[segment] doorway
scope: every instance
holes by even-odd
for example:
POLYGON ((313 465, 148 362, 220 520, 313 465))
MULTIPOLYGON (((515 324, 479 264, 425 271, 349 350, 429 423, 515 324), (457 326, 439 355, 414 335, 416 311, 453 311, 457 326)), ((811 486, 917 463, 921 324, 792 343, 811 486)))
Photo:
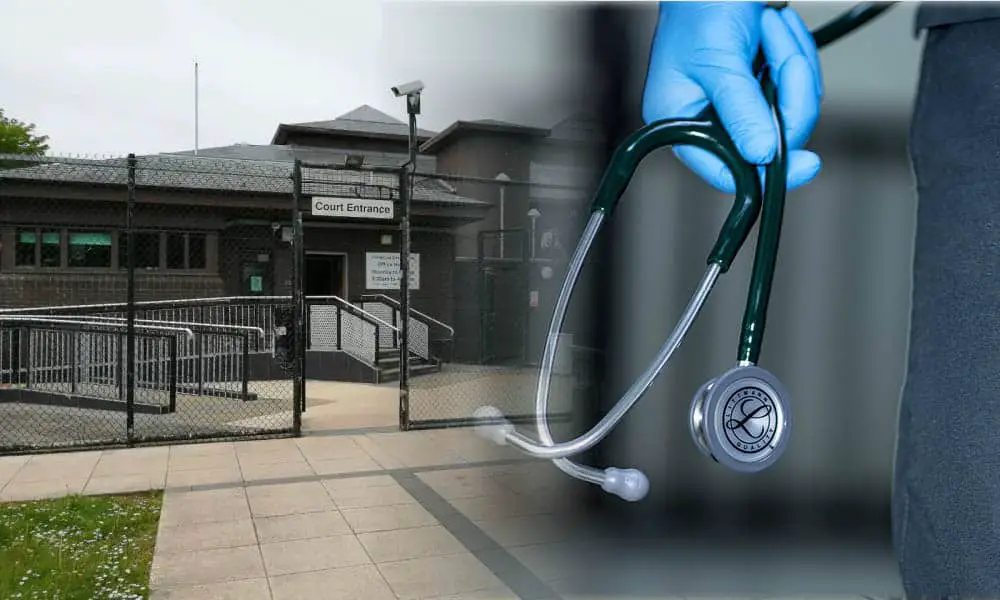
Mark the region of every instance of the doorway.
POLYGON ((306 253, 305 262, 304 284, 306 296, 337 296, 347 301, 347 255, 342 253, 306 253))

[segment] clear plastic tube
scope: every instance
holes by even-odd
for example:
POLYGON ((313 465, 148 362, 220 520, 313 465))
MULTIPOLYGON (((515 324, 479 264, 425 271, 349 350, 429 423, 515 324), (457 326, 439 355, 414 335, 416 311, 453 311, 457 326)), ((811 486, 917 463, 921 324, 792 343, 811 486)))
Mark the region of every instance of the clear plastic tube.
MULTIPOLYGON (((567 274, 555 306, 544 349, 536 394, 536 407, 537 429, 542 445, 511 429, 506 435, 507 442, 535 457, 555 460, 562 459, 584 452, 603 440, 649 388, 677 349, 696 318, 720 274, 720 267, 714 263, 710 265, 679 321, 652 362, 606 415, 589 431, 567 442, 554 443, 547 422, 547 405, 555 354, 571 296, 585 260, 605 216, 599 211, 592 214, 570 262, 567 274)), ((594 483, 603 481, 602 471, 567 462, 555 464, 566 473, 594 483)))

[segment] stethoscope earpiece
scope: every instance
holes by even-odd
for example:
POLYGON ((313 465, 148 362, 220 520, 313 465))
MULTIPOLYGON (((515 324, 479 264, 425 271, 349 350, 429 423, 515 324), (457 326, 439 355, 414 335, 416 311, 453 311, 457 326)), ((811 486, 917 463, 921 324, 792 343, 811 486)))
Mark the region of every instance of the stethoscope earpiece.
POLYGON ((792 415, 788 401, 788 393, 778 379, 767 371, 755 366, 739 366, 705 384, 695 394, 689 414, 689 430, 698 449, 719 463, 737 472, 748 473, 760 472, 774 464, 786 450, 792 425, 792 415))
POLYGON ((604 480, 600 487, 605 491, 629 502, 635 502, 643 499, 648 493, 650 485, 647 477, 643 472, 633 468, 621 469, 611 467, 604 470, 604 480))

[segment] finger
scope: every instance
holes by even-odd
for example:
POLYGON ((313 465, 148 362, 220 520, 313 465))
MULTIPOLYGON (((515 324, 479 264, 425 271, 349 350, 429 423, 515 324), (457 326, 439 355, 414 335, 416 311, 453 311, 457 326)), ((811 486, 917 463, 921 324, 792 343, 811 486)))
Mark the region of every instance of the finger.
MULTIPOLYGON (((717 156, 703 149, 691 146, 679 146, 672 149, 681 162, 715 189, 728 194, 735 194, 735 182, 729 169, 717 156)), ((792 190, 802 187, 812 182, 819 173, 822 166, 821 160, 817 154, 806 150, 792 150, 788 156, 788 168, 786 182, 787 189, 792 190)), ((763 177, 763 168, 759 174, 763 177)))
POLYGON ((643 94, 642 111, 643 122, 647 124, 666 118, 690 118, 698 114, 708 104, 708 100, 704 92, 699 85, 676 71, 658 70, 650 69, 643 94))
POLYGON ((674 153, 683 164, 714 188, 719 191, 730 194, 735 194, 735 181, 728 167, 715 155, 701 148, 693 146, 678 146, 673 148, 674 153))
POLYGON ((787 189, 791 190, 804 186, 813 181, 820 171, 822 164, 818 155, 812 152, 805 150, 794 150, 789 153, 787 184, 787 189))
POLYGON ((775 10, 766 10, 762 16, 762 43, 773 78, 778 88, 779 106, 784 122, 788 146, 793 149, 802 146, 808 137, 819 115, 819 101, 816 91, 815 77, 807 59, 789 27, 775 10))
POLYGON ((813 72, 816 84, 817 94, 821 100, 824 94, 822 71, 817 47, 811 32, 799 15, 794 9, 787 8, 780 13, 782 18, 791 31, 808 61, 813 72))
POLYGON ((774 126, 769 109, 758 82, 753 76, 749 60, 744 60, 739 54, 726 54, 703 59, 699 64, 691 69, 691 76, 705 91, 719 118, 722 125, 732 139, 737 149, 745 160, 753 164, 765 164, 771 160, 777 147, 777 132, 774 126))

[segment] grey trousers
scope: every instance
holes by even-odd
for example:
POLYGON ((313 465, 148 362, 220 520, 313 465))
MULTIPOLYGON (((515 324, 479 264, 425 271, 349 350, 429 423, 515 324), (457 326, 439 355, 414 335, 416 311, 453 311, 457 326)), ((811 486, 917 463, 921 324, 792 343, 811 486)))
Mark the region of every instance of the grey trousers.
POLYGON ((932 28, 928 31, 910 137, 910 151, 918 189, 919 203, 913 272, 914 281, 907 382, 902 395, 893 488, 893 537, 908 598, 1000 598, 1000 19, 932 28))

